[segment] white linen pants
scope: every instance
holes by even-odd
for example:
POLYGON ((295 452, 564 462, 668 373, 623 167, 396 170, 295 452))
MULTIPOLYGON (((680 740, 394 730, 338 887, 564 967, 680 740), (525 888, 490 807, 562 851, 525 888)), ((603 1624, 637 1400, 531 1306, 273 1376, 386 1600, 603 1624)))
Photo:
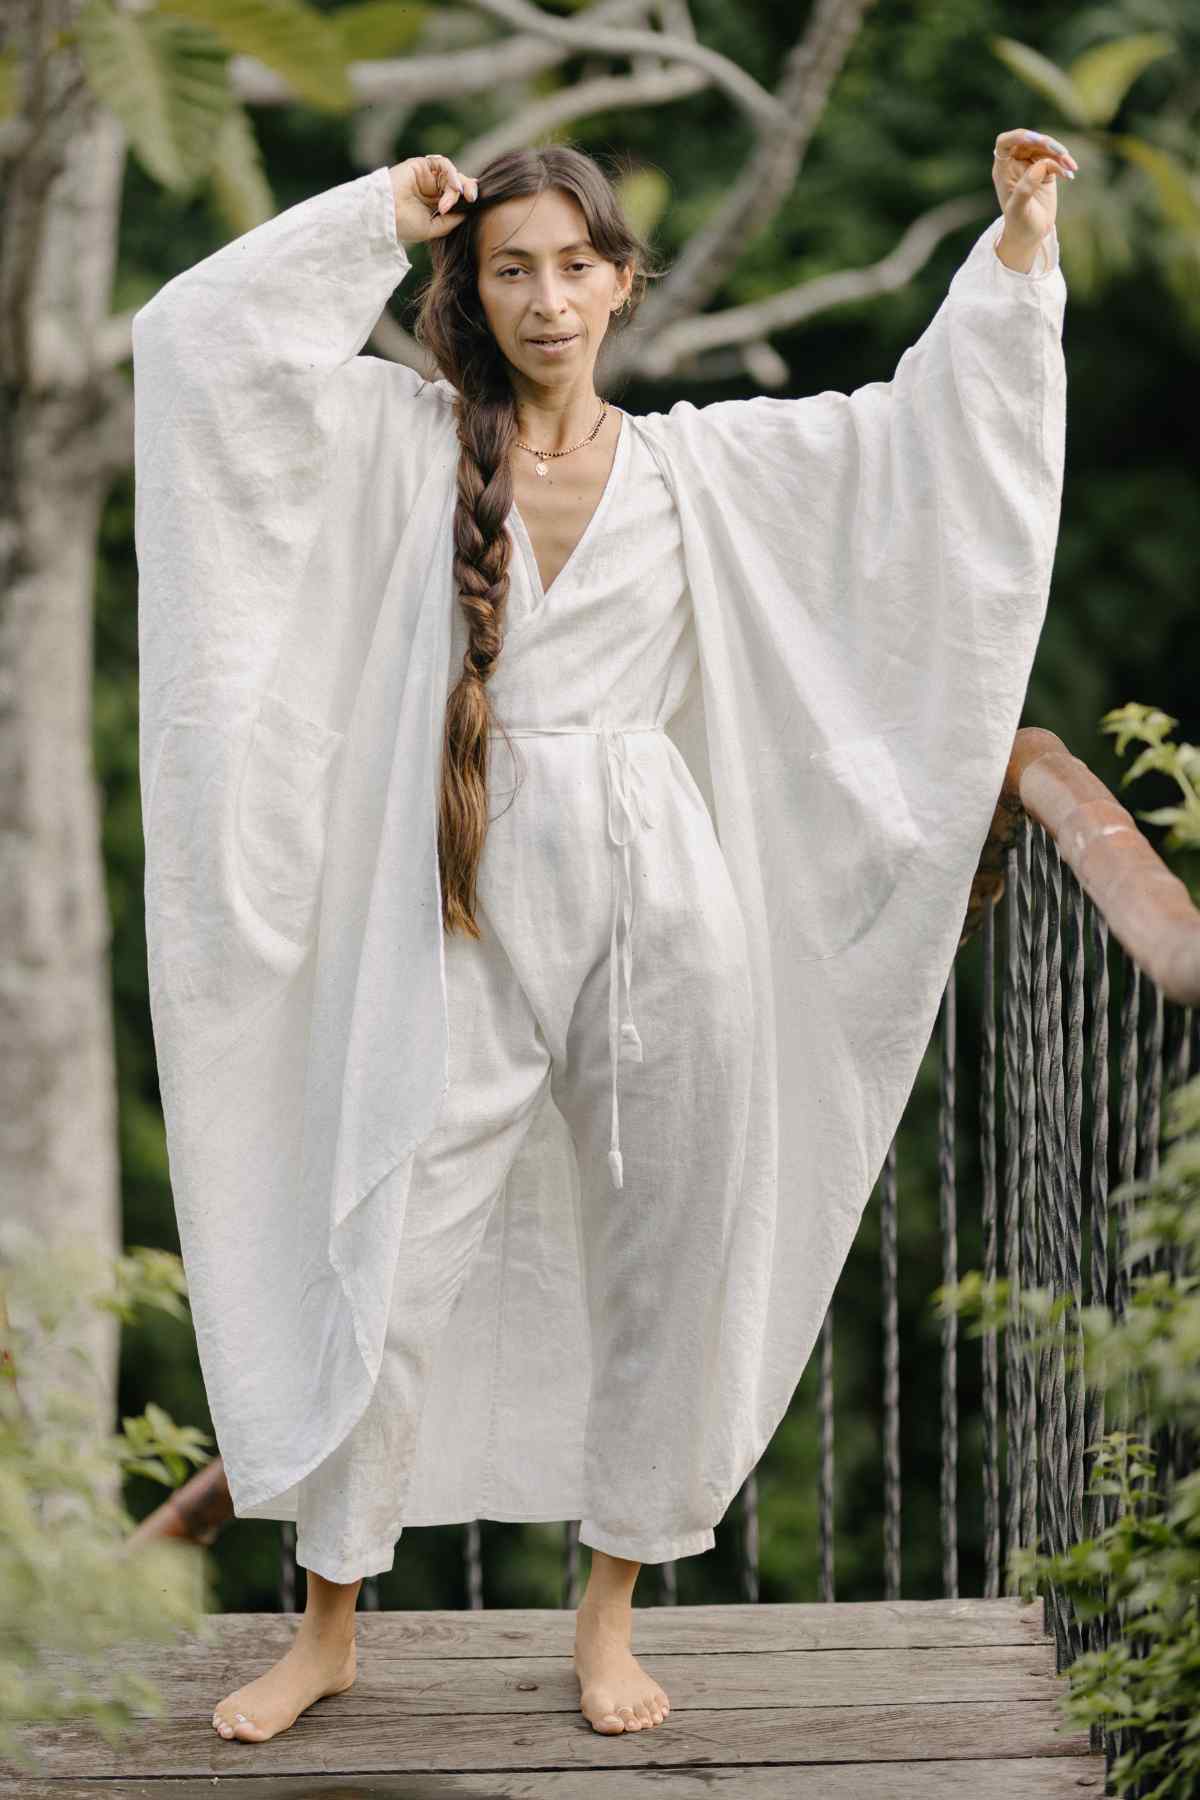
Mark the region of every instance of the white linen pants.
POLYGON ((478 884, 480 941, 452 933, 445 942, 451 1084, 441 1119, 416 1154, 380 1376, 368 1407, 347 1438, 300 1486, 296 1560, 329 1580, 346 1582, 392 1569, 432 1357, 536 1109, 552 1097, 570 1129, 579 1168, 580 1231, 592 1362, 581 1487, 580 1542, 640 1562, 670 1560, 712 1548, 717 1516, 699 1473, 707 1448, 706 1407, 724 1337, 725 1254, 742 1180, 752 1038, 751 993, 742 916, 706 810, 675 746, 658 726, 521 733, 527 768, 518 803, 505 808, 493 738, 492 817, 478 884), (620 1058, 620 1178, 609 1157, 616 1126, 612 1047, 618 1036, 627 1054, 620 1058), (625 1020, 617 1031, 613 945, 624 922, 625 1020), (629 918, 637 953, 632 981, 629 918))

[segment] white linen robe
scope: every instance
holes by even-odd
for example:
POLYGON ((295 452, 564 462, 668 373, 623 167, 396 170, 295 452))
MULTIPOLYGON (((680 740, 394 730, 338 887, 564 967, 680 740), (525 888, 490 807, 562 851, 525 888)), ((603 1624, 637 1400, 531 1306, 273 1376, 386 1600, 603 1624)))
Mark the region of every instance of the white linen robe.
MULTIPOLYGON (((397 237, 389 173, 382 167, 294 206, 168 282, 134 319, 142 791, 149 984, 173 1190, 204 1382, 237 1516, 295 1518, 296 1484, 339 1444, 365 1409, 378 1373, 414 1149, 436 1121, 446 1090, 447 1030, 436 848, 437 794, 452 615, 451 538, 457 454, 449 385, 358 353, 409 261, 397 237)), ((729 1349, 753 1372, 736 1437, 713 1451, 726 1506, 768 1443, 800 1378, 929 1039, 1006 766, 1047 604, 1060 506, 1065 440, 1064 285, 1053 231, 1029 275, 998 261, 999 215, 979 234, 929 325, 887 382, 806 397, 677 405, 637 419, 679 507, 700 655, 700 678, 669 728, 706 799, 745 919, 753 967, 758 1048, 737 1263, 730 1276, 729 1349)), ((577 1446, 587 1397, 587 1336, 572 1217, 573 1148, 551 1108, 514 1166, 502 1204, 524 1253, 505 1262, 483 1254, 439 1351, 406 1522, 559 1516, 566 1445, 577 1446), (507 1447, 481 1516, 477 1456, 490 1435, 507 1447)))

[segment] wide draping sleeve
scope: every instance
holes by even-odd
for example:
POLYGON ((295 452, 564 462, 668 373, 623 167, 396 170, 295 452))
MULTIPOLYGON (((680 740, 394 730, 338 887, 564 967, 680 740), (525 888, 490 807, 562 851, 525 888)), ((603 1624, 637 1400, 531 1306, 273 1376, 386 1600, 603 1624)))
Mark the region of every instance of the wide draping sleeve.
POLYGON ((151 1002, 160 996, 168 1082, 177 1056, 193 1064, 219 1052, 308 943, 314 919, 324 810, 388 566, 446 406, 437 388, 406 367, 357 354, 410 262, 397 237, 389 172, 382 168, 293 206, 172 279, 134 316, 135 528, 139 576, 140 754, 151 1002), (382 455, 400 417, 404 456, 382 455))
POLYGON ((924 333, 900 358, 893 379, 799 398, 762 397, 675 407, 644 421, 676 483, 700 643, 704 716, 716 828, 741 904, 751 947, 760 1051, 746 1158, 778 1195, 777 1211, 764 1210, 770 1295, 747 1273, 735 1327, 761 1338, 763 1377, 745 1453, 774 1430, 807 1358, 926 1049, 958 945, 973 875, 997 804, 1047 606, 1061 501, 1065 440, 1065 369, 1061 342, 1066 290, 1053 233, 1029 274, 1007 268, 994 252, 1004 221, 997 217, 976 239, 924 333))
POLYGON ((798 848, 812 831, 817 854, 787 865, 787 884, 768 896, 772 910, 784 913, 794 958, 827 961, 902 921, 881 917, 903 864, 914 856, 943 891, 944 930, 961 905, 1000 790, 1046 609, 1060 513, 1065 441, 1065 368, 1061 341, 1066 291, 1053 230, 1029 274, 1009 269, 994 252, 1004 221, 997 218, 979 235, 922 337, 902 355, 893 379, 796 399, 764 397, 671 409, 670 441, 686 448, 689 487, 713 521, 703 532, 721 600, 705 671, 726 699, 739 769, 753 774, 746 803, 762 810, 762 841, 798 848))
POLYGON ((404 1159, 445 1093, 446 1041, 436 849, 436 800, 452 599, 450 531, 457 452, 448 385, 359 351, 410 262, 396 234, 389 170, 383 167, 297 204, 173 279, 134 317, 135 519, 139 576, 140 748, 149 993, 175 1207, 207 1397, 238 1516, 295 1517, 294 1483, 339 1442, 365 1405, 379 1362, 404 1204, 404 1159))

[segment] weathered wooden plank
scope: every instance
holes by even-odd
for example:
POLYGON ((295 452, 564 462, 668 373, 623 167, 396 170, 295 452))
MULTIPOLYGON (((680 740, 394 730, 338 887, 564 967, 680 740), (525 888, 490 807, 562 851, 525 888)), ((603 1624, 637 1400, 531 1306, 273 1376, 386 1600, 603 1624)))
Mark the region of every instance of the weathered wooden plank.
POLYGON ((874 1763, 1023 1756, 1086 1756, 1087 1733, 1065 1729, 1055 1700, 974 1702, 935 1706, 911 1705, 760 1706, 726 1710, 682 1709, 654 1729, 612 1737, 593 1730, 577 1711, 554 1713, 461 1713, 448 1724, 444 1716, 425 1714, 367 1720, 346 1705, 348 1694, 318 1702, 287 1732, 261 1745, 221 1740, 206 1721, 150 1721, 117 1750, 111 1750, 88 1724, 22 1728, 21 1741, 42 1763, 42 1773, 57 1776, 241 1776, 251 1773, 352 1773, 360 1771, 444 1772, 662 1767, 756 1764, 874 1763))
MULTIPOLYGON (((1056 1687, 1054 1645, 1048 1641, 1036 1645, 946 1649, 839 1650, 816 1654, 800 1652, 723 1652, 701 1656, 660 1653, 647 1656, 645 1667, 667 1689, 673 1709, 894 1703, 943 1704, 972 1700, 1023 1701, 1046 1698, 1056 1687)), ((393 1658, 376 1647, 360 1651, 356 1684, 340 1698, 343 1711, 361 1716, 577 1710, 579 1689, 570 1657, 393 1658)), ((194 1663, 184 1669, 145 1658, 140 1672, 155 1683, 172 1717, 209 1716, 217 1700, 270 1668, 273 1655, 261 1647, 237 1666, 226 1655, 210 1668, 194 1663)))
MULTIPOLYGON (((634 1651, 703 1654, 714 1651, 771 1651, 1046 1644, 1040 1600, 1027 1605, 1012 1599, 967 1599, 823 1604, 734 1603, 699 1606, 634 1606, 634 1651)), ((406 1657, 486 1657, 571 1654, 575 1611, 561 1608, 489 1608, 357 1613, 358 1647, 406 1657)), ((186 1654, 194 1662, 219 1651, 233 1659, 256 1654, 282 1655, 297 1628, 298 1614, 229 1613, 210 1615, 206 1625, 212 1646, 180 1634, 175 1642, 154 1648, 163 1663, 186 1654)), ((124 1665, 144 1658, 144 1646, 113 1646, 111 1662, 124 1665)))
MULTIPOLYGON (((483 1785, 475 1774, 426 1774, 406 1777, 400 1794, 393 1774, 368 1774, 345 1777, 320 1773, 319 1800, 697 1800, 696 1774, 667 1770, 607 1771, 548 1771, 489 1775, 483 1785)), ((874 1800, 881 1790, 879 1765, 837 1764, 807 1768, 705 1767, 702 1792, 725 1794, 729 1800, 874 1800)), ((969 1766, 970 1800, 1080 1800, 1104 1794, 1103 1757, 1008 1760, 975 1759, 969 1766)), ((214 1800, 212 1777, 159 1782, 136 1778, 114 1785, 80 1780, 41 1782, 25 1777, 10 1782, 0 1775, 0 1800, 214 1800)), ((887 1764, 886 1800, 964 1800, 964 1764, 959 1761, 887 1764)), ((238 1777, 236 1800, 314 1800, 312 1773, 293 1776, 238 1777)))

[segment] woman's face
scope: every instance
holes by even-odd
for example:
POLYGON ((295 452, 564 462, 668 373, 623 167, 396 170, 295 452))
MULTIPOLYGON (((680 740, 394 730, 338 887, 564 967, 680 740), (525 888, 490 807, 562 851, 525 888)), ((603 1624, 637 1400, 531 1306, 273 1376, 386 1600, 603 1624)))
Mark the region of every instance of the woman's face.
POLYGON ((476 245, 478 290, 488 324, 503 354, 515 370, 539 387, 577 384, 581 376, 589 379, 612 314, 632 283, 632 269, 622 272, 599 255, 590 242, 586 218, 577 201, 559 189, 549 189, 538 195, 515 198, 489 208, 481 219, 476 245), (537 340, 568 339, 557 348, 537 340))

